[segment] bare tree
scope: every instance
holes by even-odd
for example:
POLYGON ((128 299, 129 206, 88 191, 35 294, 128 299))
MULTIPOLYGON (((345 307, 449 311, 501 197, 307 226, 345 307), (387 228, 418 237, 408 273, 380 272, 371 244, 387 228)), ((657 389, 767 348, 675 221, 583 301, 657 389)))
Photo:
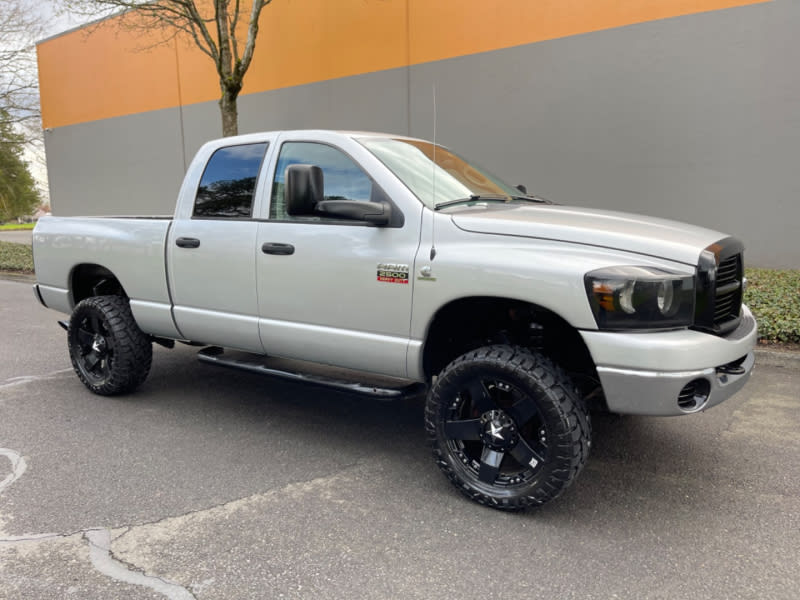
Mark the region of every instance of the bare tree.
POLYGON ((29 215, 40 198, 26 156, 38 161, 44 160, 43 145, 41 131, 35 50, 35 42, 43 33, 43 17, 22 0, 0 0, 0 220, 29 215))
POLYGON ((219 80, 221 95, 219 103, 222 120, 222 131, 224 136, 236 135, 238 131, 238 115, 237 98, 243 86, 244 78, 252 60, 259 28, 259 18, 263 8, 273 0, 211 0, 206 2, 191 0, 60 0, 69 11, 82 16, 105 16, 123 10, 131 13, 126 26, 151 31, 155 28, 161 28, 167 33, 164 42, 181 33, 188 35, 200 50, 208 56, 214 63, 219 80))
POLYGON ((39 102, 35 53, 35 41, 42 34, 41 19, 39 15, 25 6, 21 0, 0 0, 0 122, 4 125, 14 125, 18 133, 24 133, 26 139, 37 138, 39 131, 39 102))

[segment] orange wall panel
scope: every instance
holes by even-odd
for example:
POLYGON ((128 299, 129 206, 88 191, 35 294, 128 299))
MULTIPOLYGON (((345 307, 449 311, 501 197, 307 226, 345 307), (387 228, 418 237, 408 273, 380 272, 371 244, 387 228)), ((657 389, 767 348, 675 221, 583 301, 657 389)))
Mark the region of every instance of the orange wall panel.
POLYGON ((37 46, 43 128, 48 128, 170 107, 178 105, 178 85, 174 43, 155 45, 161 39, 154 34, 134 35, 129 31, 103 23, 45 41, 37 46))
MULTIPOLYGON (((764 2, 768 0, 339 0, 274 0, 262 13, 255 56, 245 79, 244 94, 259 92, 498 49, 665 18, 764 2)), ((117 26, 130 16, 124 15, 39 43, 38 52, 43 126, 49 128, 213 100, 221 94, 212 61, 185 37, 154 47, 164 32, 144 34, 117 26)))
POLYGON ((415 64, 520 45, 683 15, 766 2, 770 0, 494 0, 409 0, 410 63, 415 64))
POLYGON ((247 92, 256 92, 407 65, 406 0, 303 0, 301 10, 298 2, 283 1, 273 2, 269 8, 271 12, 263 22, 262 33, 266 34, 258 48, 253 66, 252 80, 247 82, 247 92))
MULTIPOLYGON (((406 0, 301 0, 275 0, 263 10, 253 62, 245 78, 244 94, 253 93, 407 65, 406 0)), ((220 91, 213 65, 208 56, 197 51, 189 40, 178 44, 181 90, 184 104, 219 99, 220 91)))

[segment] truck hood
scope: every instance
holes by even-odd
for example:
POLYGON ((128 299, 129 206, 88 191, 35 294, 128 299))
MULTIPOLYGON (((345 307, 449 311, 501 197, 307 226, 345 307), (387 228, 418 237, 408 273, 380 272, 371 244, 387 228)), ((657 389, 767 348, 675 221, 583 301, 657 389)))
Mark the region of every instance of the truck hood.
POLYGON ((463 230, 478 233, 516 236, 552 240, 603 247, 663 258, 695 266, 703 249, 727 236, 719 232, 674 221, 626 213, 576 207, 545 205, 531 205, 514 203, 506 205, 489 204, 485 206, 460 207, 452 209, 450 215, 455 225, 463 230))

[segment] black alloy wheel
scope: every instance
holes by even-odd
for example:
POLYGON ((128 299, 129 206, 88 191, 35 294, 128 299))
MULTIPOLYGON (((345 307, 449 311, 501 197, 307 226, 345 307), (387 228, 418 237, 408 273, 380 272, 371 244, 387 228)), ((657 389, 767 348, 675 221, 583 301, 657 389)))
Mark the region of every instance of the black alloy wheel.
POLYGON ((110 333, 105 325, 96 312, 91 312, 84 315, 77 324, 76 332, 77 344, 77 355, 76 359, 80 370, 92 384, 98 384, 108 379, 111 372, 111 366, 114 360, 114 349, 110 340, 110 333))
POLYGON ((149 339, 137 326, 129 307, 128 300, 120 296, 95 296, 83 300, 75 308, 69 323, 68 338, 69 353, 74 370, 86 387, 95 393, 103 395, 115 395, 132 391, 146 379, 152 362, 152 345, 149 339))
POLYGON ((584 404, 566 374, 545 357, 526 349, 507 346, 490 346, 470 352, 456 359, 444 369, 433 385, 426 405, 426 428, 439 466, 462 493, 482 504, 503 510, 517 510, 540 505, 556 497, 571 484, 585 463, 590 445, 590 425, 584 404))

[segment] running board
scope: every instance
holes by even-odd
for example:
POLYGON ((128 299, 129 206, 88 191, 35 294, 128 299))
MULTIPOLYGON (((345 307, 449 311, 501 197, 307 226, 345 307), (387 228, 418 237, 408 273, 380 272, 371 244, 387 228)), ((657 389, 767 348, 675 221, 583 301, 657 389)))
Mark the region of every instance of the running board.
POLYGON ((198 359, 202 362, 214 365, 242 370, 295 382, 317 385, 341 391, 363 395, 384 401, 389 401, 421 397, 427 393, 427 386, 417 382, 400 387, 387 387, 375 386, 355 381, 350 381, 313 373, 270 367, 259 361, 259 357, 255 355, 239 354, 248 358, 234 358, 226 357, 222 348, 211 346, 198 351, 198 359))

